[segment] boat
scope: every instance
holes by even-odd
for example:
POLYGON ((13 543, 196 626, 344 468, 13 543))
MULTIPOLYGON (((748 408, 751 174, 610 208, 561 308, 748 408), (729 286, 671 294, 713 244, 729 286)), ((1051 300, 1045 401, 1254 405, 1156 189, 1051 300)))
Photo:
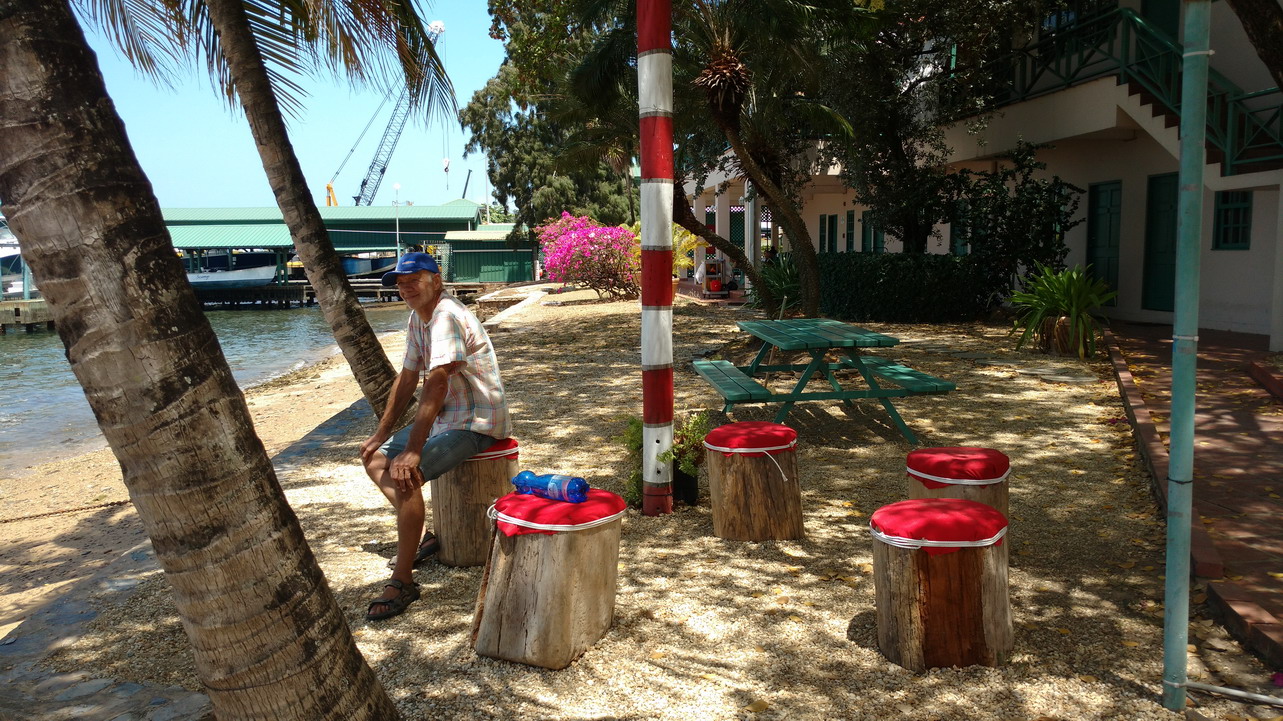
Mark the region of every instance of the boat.
POLYGON ((363 254, 354 256, 345 256, 341 258, 345 274, 350 278, 367 276, 385 273, 395 268, 397 259, 395 255, 378 254, 378 255, 363 254))
POLYGON ((263 286, 272 283, 276 276, 277 270, 276 265, 266 265, 236 270, 210 270, 187 273, 187 277, 193 288, 197 291, 213 289, 248 288, 263 286))
MULTIPOLYGON (((2 216, 0 216, 0 296, 9 297, 22 296, 24 292, 24 264, 16 238, 8 228, 2 216)), ((36 292, 33 285, 29 292, 36 292)))

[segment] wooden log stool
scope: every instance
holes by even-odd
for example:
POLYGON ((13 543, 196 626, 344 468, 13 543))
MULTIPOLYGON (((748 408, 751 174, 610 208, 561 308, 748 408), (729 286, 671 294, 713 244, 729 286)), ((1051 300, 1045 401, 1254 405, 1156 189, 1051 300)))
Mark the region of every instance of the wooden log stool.
POLYGON ((444 565, 455 567, 478 566, 485 564, 488 557, 491 531, 487 511, 496 499, 512 491, 511 479, 518 473, 519 446, 515 439, 502 439, 429 483, 434 533, 441 545, 436 558, 444 565))
POLYGON ((477 654, 555 670, 565 668, 606 633, 613 619, 620 532, 626 504, 620 496, 600 489, 591 489, 584 503, 570 503, 513 493, 498 499, 490 512, 496 521, 496 530, 477 599, 471 639, 477 654))
POLYGON ((801 539, 804 535, 800 488, 796 458, 797 432, 781 424, 766 422, 737 422, 716 428, 706 436, 704 443, 709 477, 714 534, 720 538, 748 541, 801 539))
POLYGON ((928 668, 975 665, 996 666, 1006 662, 1012 649, 1012 628, 1007 580, 1007 546, 1001 542, 1008 526, 1005 516, 988 505, 961 499, 922 499, 901 501, 878 509, 870 518, 879 650, 892 662, 917 672, 928 668))
POLYGON ((995 508, 1004 515, 1008 516, 1010 461, 1006 455, 994 449, 974 447, 940 447, 914 450, 907 455, 907 495, 910 499, 933 498, 956 498, 980 502, 995 508))

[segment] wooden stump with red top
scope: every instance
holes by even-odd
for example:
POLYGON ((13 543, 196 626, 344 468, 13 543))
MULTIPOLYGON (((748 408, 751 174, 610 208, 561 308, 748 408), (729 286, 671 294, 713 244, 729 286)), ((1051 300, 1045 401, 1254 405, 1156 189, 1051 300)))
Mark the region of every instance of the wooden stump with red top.
POLYGON ((1010 459, 998 450, 976 447, 940 447, 914 450, 906 458, 907 494, 909 499, 934 498, 956 498, 975 501, 991 506, 1006 516, 1009 509, 1009 491, 1010 459))
POLYGON ((1001 542, 1008 524, 1004 515, 988 505, 961 499, 923 499, 903 501, 879 508, 870 519, 873 544, 875 595, 879 649, 889 660, 911 670, 922 671, 929 668, 977 665, 996 666, 1006 662, 1012 649, 1013 637, 1007 581, 1007 545, 1001 542))
POLYGON ((619 542, 625 503, 621 496, 598 489, 590 489, 586 502, 575 504, 513 493, 496 500, 493 513, 496 519, 494 538, 477 598, 471 641, 477 654, 555 670, 566 667, 604 635, 611 625, 615 600, 619 542))
POLYGON ((714 534, 720 538, 748 541, 801 539, 804 535, 800 488, 796 457, 797 431, 781 424, 765 422, 738 422, 717 427, 707 435, 704 441, 709 478, 714 534))
POLYGON ((491 525, 486 512, 496 499, 512 491, 511 479, 518 473, 519 443, 513 438, 501 440, 430 482, 430 498, 434 532, 440 544, 437 559, 444 565, 455 567, 478 566, 485 564, 489 553, 491 525))

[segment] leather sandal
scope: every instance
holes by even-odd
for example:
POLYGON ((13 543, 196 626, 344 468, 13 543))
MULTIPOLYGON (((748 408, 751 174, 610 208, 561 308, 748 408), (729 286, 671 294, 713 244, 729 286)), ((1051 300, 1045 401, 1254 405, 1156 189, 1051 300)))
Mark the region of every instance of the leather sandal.
MULTIPOLYGON (((431 531, 425 532, 425 534, 416 552, 412 566, 416 568, 429 558, 437 554, 440 549, 440 545, 439 541, 431 531)), ((395 568, 397 558, 393 557, 387 564, 387 568, 395 568)))
POLYGON ((371 621, 383 620, 403 613, 410 603, 420 598, 419 584, 412 582, 408 584, 394 578, 385 583, 384 586, 396 588, 399 594, 390 599, 377 599, 368 604, 366 618, 371 621), (385 610, 377 613, 373 609, 379 605, 386 606, 385 610))

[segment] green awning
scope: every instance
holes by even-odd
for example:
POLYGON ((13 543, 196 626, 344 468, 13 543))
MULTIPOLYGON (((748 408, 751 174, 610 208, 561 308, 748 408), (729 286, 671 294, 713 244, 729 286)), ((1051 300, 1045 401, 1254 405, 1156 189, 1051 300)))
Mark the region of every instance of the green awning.
POLYGON ((210 249, 246 249, 250 248, 275 249, 293 249, 293 243, 288 229, 282 224, 265 224, 261 225, 185 225, 169 226, 170 234, 175 248, 183 250, 210 249))
MULTIPOLYGON (((474 202, 457 205, 431 206, 377 206, 319 207, 320 214, 327 223, 338 221, 381 221, 394 222, 398 218, 402 221, 427 220, 444 220, 471 221, 477 219, 479 207, 474 202)), ((279 207, 260 207, 256 208, 167 208, 162 210, 166 224, 215 224, 244 225, 266 223, 284 223, 279 207)))

